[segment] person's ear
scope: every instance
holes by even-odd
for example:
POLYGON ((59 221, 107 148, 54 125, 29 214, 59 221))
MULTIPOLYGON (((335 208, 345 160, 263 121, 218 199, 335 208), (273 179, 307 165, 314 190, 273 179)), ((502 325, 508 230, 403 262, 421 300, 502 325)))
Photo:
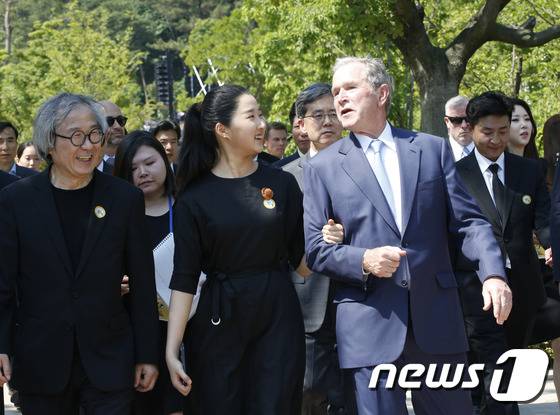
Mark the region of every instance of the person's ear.
POLYGON ((214 131, 216 135, 217 136, 223 139, 227 139, 228 140, 230 139, 230 135, 229 128, 225 126, 225 125, 221 123, 217 123, 215 126, 214 131))
POLYGON ((386 104, 389 99, 390 95, 390 89, 388 84, 383 84, 378 87, 377 91, 379 104, 381 107, 385 107, 386 104))

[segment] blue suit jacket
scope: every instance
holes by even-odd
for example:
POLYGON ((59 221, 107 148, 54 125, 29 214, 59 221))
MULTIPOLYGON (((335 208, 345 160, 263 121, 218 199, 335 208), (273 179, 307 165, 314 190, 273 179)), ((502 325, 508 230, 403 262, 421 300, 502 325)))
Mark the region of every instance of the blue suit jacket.
POLYGON ((457 243, 465 256, 475 261, 478 276, 482 281, 493 274, 505 278, 501 254, 489 224, 463 186, 455 170, 453 157, 444 139, 392 127, 400 165, 402 196, 402 236, 399 231, 381 189, 358 141, 353 134, 328 147, 304 165, 304 214, 308 265, 315 271, 323 273, 338 281, 335 293, 337 305, 337 341, 341 368, 365 367, 396 360, 403 350, 410 316, 417 344, 425 353, 438 354, 459 353, 468 350, 455 277, 452 270, 448 243, 457 243), (362 261, 365 250, 387 245, 400 246, 408 252, 397 271, 391 278, 371 277, 363 283, 362 261), (329 245, 323 241, 321 229, 330 217, 345 226, 345 235, 342 245, 329 245))

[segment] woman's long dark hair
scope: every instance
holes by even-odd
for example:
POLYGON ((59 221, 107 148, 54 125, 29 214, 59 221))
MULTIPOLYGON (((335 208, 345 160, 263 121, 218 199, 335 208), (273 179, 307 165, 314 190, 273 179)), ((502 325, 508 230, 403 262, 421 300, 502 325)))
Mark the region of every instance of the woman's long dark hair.
POLYGON ((223 85, 208 92, 202 103, 192 105, 186 113, 184 133, 178 161, 179 166, 176 177, 177 188, 179 194, 191 183, 211 171, 218 161, 218 142, 214 130, 216 124, 220 123, 226 126, 230 125, 232 117, 237 108, 239 97, 249 92, 244 88, 236 85, 223 85))
POLYGON ((527 144, 524 149, 523 157, 537 159, 539 158, 535 139, 537 132, 537 126, 535 120, 533 116, 530 108, 527 102, 521 99, 517 98, 510 98, 511 102, 513 106, 518 105, 524 108, 529 116, 532 126, 532 130, 531 135, 527 144))
POLYGON ((157 151, 163 160, 166 171, 166 178, 164 183, 165 193, 166 196, 174 196, 175 192, 175 186, 173 173, 164 149, 160 142, 154 138, 152 134, 148 132, 140 130, 136 130, 126 135, 117 148, 115 159, 114 171, 113 172, 114 176, 122 178, 134 185, 132 169, 133 160, 139 148, 145 146, 152 148, 157 151))
POLYGON ((547 182, 550 191, 555 176, 555 172, 558 167, 558 162, 560 158, 560 114, 556 114, 552 116, 545 122, 543 130, 544 157, 547 164, 547 182))

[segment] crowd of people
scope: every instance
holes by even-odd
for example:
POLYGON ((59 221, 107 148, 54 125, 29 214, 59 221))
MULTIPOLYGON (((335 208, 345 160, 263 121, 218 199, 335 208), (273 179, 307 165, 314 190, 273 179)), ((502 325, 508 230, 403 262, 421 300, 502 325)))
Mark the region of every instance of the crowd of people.
MULTIPOLYGON (((416 389, 411 392, 415 414, 520 414, 517 402, 496 401, 489 392, 492 375, 497 368, 511 376, 513 365, 497 366, 495 361, 507 350, 549 341, 556 356, 560 356, 560 267, 554 268, 553 252, 560 251, 560 192, 556 166, 560 152, 560 116, 552 116, 544 127, 544 158, 539 158, 535 140, 537 126, 527 102, 492 91, 470 98, 453 96, 442 110, 449 137, 441 138, 396 127, 387 122, 394 84, 382 61, 370 58, 344 57, 334 63, 332 84, 314 83, 300 92, 290 110, 289 123, 266 122, 256 99, 246 88, 227 84, 213 89, 185 112, 184 127, 167 119, 146 130, 126 130, 127 118, 115 103, 67 93, 48 98, 36 113, 31 142, 19 142, 17 128, 9 121, 0 121, 0 321, 0 386, 7 384, 23 415, 219 415, 407 414, 405 389, 385 386, 388 373, 383 373, 376 388, 368 385, 378 364, 485 364, 479 386, 473 389, 416 389), (285 156, 290 130, 297 150, 285 156)), ((560 359, 554 359, 554 384, 560 393, 560 359)))

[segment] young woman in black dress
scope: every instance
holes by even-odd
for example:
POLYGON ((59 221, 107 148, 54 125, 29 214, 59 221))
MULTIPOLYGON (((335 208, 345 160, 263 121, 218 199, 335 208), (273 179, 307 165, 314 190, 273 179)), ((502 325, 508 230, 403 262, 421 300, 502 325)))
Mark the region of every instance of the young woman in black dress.
MULTIPOLYGON (((147 227, 145 231, 146 236, 150 241, 150 246, 154 249, 167 238, 172 238, 172 212, 174 200, 175 187, 173 174, 163 146, 150 133, 143 131, 134 131, 126 136, 120 144, 116 153, 114 175, 128 181, 143 191, 145 203, 146 223, 147 227)), ((168 308, 158 295, 158 308, 160 319, 160 335, 161 355, 159 368, 160 374, 153 390, 145 393, 135 392, 132 415, 182 415, 183 398, 171 384, 165 361, 164 347, 166 339, 168 308)), ((128 289, 125 276, 124 293, 128 289)))
POLYGON ((304 332, 300 306, 288 272, 288 263, 304 276, 308 271, 302 264, 303 251, 302 196, 293 175, 257 163, 254 158, 262 151, 265 123, 256 99, 242 87, 225 85, 209 92, 202 103, 189 108, 186 120, 186 133, 182 145, 177 182, 179 191, 175 215, 175 252, 166 357, 173 384, 184 396, 190 393, 185 413, 211 415, 287 415, 300 413, 305 357, 304 332), (207 273, 207 281, 202 289, 196 313, 187 325, 185 347, 186 371, 178 356, 200 271, 207 273))

